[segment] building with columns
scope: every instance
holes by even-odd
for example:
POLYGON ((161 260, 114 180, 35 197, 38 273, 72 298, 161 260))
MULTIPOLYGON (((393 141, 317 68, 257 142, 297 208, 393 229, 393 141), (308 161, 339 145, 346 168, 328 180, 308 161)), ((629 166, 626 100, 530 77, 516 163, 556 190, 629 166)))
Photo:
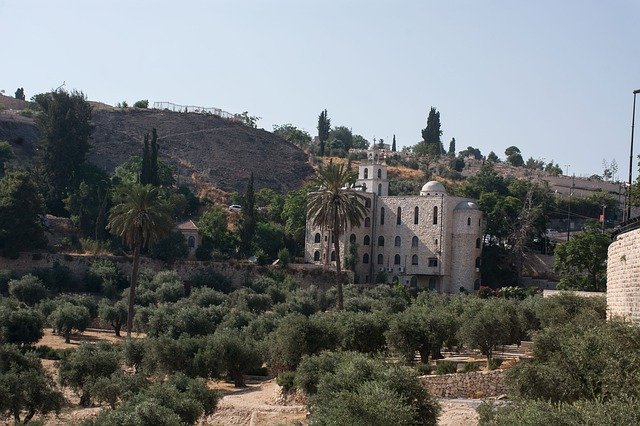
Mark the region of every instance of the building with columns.
MULTIPOLYGON (((463 290, 470 292, 478 289, 480 284, 480 262, 483 232, 483 215, 473 200, 448 195, 443 185, 436 181, 427 182, 422 188, 419 195, 407 196, 388 196, 389 185, 386 164, 379 158, 377 150, 368 150, 368 158, 360 163, 356 190, 363 191, 367 213, 361 227, 353 228, 343 235, 340 242, 340 253, 343 264, 346 255, 355 252, 354 283, 398 282, 411 287, 426 288, 447 293, 457 293, 463 290)), ((336 263, 330 233, 313 227, 309 220, 306 227, 305 246, 305 262, 317 264, 336 263)))

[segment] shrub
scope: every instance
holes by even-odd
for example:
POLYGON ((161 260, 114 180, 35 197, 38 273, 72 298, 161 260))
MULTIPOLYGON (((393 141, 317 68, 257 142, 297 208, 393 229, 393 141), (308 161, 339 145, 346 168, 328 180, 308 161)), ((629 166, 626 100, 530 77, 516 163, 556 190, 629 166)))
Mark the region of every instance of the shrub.
POLYGON ((281 373, 277 377, 276 381, 278 385, 282 387, 285 391, 289 391, 295 388, 295 380, 296 376, 295 372, 286 371, 281 373))
POLYGON ((290 254, 287 248, 282 248, 278 251, 277 255, 279 260, 279 264, 283 267, 285 267, 289 264, 290 260, 290 254))
POLYGON ((457 364, 456 362, 446 361, 441 361, 436 363, 435 373, 439 375, 456 373, 457 371, 457 364))
POLYGON ((233 288, 229 279, 225 276, 211 269, 202 269, 195 272, 190 278, 192 288, 205 287, 209 287, 224 293, 229 293, 233 291, 233 288))
POLYGON ((490 370, 494 370, 498 368, 502 365, 503 361, 502 359, 492 358, 488 363, 488 369, 490 370))
MULTIPOLYGON (((463 367, 462 372, 466 373, 478 371, 480 369, 480 365, 478 363, 474 362, 466 362, 463 367)), ((497 359, 494 361, 502 361, 497 359)))
POLYGON ((139 100, 134 103, 133 107, 135 108, 139 108, 144 109, 148 108, 149 102, 149 101, 145 99, 143 100, 139 100))
POLYGON ((168 235, 151 246, 149 253, 150 257, 161 260, 168 263, 172 263, 176 260, 186 258, 189 252, 185 237, 180 231, 174 230, 168 235))
POLYGON ((431 373, 432 369, 431 365, 427 363, 420 363, 415 366, 416 371, 421 375, 428 375, 431 373))
POLYGON ((47 297, 48 293, 41 280, 34 275, 28 274, 19 279, 9 281, 8 285, 10 294, 21 302, 31 306, 35 305, 43 299, 47 297))

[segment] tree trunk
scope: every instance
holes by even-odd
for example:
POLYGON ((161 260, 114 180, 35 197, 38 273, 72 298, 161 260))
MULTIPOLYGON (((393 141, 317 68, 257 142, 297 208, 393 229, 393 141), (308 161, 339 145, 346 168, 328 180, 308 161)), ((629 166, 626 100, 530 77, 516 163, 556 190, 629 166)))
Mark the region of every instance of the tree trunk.
POLYGON ((70 337, 71 331, 65 331, 64 333, 65 343, 69 344, 70 342, 70 337))
POLYGON ((245 387, 244 377, 243 376, 242 372, 235 370, 234 370, 230 372, 230 374, 234 382, 234 386, 237 387, 245 387))
POLYGON ((130 291, 129 294, 129 301, 127 323, 127 338, 131 338, 131 334, 133 321, 134 312, 135 294, 140 257, 140 244, 137 244, 134 249, 133 262, 130 291))
POLYGON ((121 336, 120 332, 122 325, 120 322, 116 322, 118 323, 112 324, 112 325, 115 331, 115 335, 118 337, 122 337, 121 336))
POLYGON ((428 358, 430 353, 430 349, 427 347, 422 347, 422 346, 418 348, 418 350, 421 360, 422 363, 427 364, 428 362, 428 358))
POLYGON ((344 308, 343 293, 343 289, 341 277, 341 264, 340 257, 339 240, 339 236, 333 233, 334 241, 334 249, 336 257, 336 274, 337 286, 338 304, 338 308, 341 312, 344 308))

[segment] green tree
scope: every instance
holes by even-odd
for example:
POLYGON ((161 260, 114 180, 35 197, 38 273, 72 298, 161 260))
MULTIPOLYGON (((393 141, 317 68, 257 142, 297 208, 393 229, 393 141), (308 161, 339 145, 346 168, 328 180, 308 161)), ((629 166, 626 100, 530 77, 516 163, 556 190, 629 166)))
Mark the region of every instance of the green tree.
POLYGON ((449 144, 449 148, 447 154, 450 156, 455 156, 456 154, 456 143, 455 138, 452 138, 452 139, 449 144))
POLYGON ((23 100, 24 101, 25 99, 24 88, 21 87, 17 89, 15 93, 15 99, 23 100))
POLYGON ((395 133, 393 136, 392 145, 392 149, 391 147, 392 152, 396 152, 397 151, 396 140, 395 133))
POLYGON ((560 288, 588 291, 606 291, 606 276, 608 247, 611 241, 610 237, 602 233, 594 223, 584 231, 573 235, 569 241, 558 246, 554 253, 554 270, 561 275, 560 288))
POLYGON ((477 160, 482 160, 483 157, 481 152, 480 149, 472 147, 473 146, 468 146, 467 148, 459 153, 459 158, 463 159, 469 156, 470 156, 477 160))
POLYGON ((308 148, 310 144, 312 139, 310 135, 307 131, 299 129, 291 124, 285 124, 281 125, 273 125, 273 133, 292 143, 302 149, 308 148))
POLYGON ((353 136, 352 143, 352 147, 356 149, 368 149, 369 147, 369 142, 362 136, 358 134, 354 134, 353 136))
POLYGON ((8 285, 9 287, 9 293, 18 300, 26 305, 33 306, 42 300, 47 297, 48 293, 41 280, 33 275, 28 274, 19 279, 9 281, 8 285))
POLYGON ((290 192, 286 195, 281 215, 282 220, 284 224, 284 228, 286 235, 291 236, 296 243, 298 254, 304 246, 304 237, 306 222, 306 211, 307 195, 311 189, 308 186, 299 190, 290 192))
POLYGON ((445 152, 441 141, 442 131, 441 129, 440 114, 435 107, 431 107, 430 111, 427 118, 427 124, 426 128, 422 129, 422 141, 415 145, 413 151, 420 156, 431 156, 438 157, 445 152))
POLYGON ((324 157, 325 153, 325 145, 329 138, 331 127, 330 119, 328 117, 327 111, 325 108, 321 113, 318 119, 318 125, 317 127, 318 131, 319 149, 319 155, 324 157))
POLYGON ((145 100, 140 100, 135 102, 133 106, 135 108, 139 108, 144 109, 148 108, 149 102, 148 100, 144 99, 145 100))
POLYGON ((91 237, 97 240, 101 240, 105 238, 106 217, 111 201, 111 188, 109 176, 102 170, 96 166, 86 163, 79 169, 79 176, 80 182, 77 188, 69 193, 68 197, 63 200, 66 210, 71 214, 71 218, 81 231, 84 236, 91 237))
POLYGON ((9 343, 21 345, 28 345, 37 342, 43 335, 44 320, 39 311, 35 309, 15 308, 4 306, 0 306, 0 343, 9 343))
POLYGON ((228 229, 228 211, 219 205, 211 206, 203 213, 198 222, 198 227, 204 238, 203 245, 207 247, 209 251, 216 250, 224 256, 228 256, 232 254, 235 248, 236 242, 233 235, 228 229))
POLYGON ((152 245, 149 251, 150 257, 161 260, 167 263, 172 264, 175 260, 188 258, 189 250, 185 237, 179 230, 174 230, 165 236, 152 245))
POLYGON ((158 189, 149 185, 136 185, 127 188, 120 203, 114 206, 110 212, 108 226, 110 232, 122 238, 127 245, 133 249, 133 264, 129 297, 129 302, 127 326, 127 337, 131 337, 134 312, 135 293, 141 250, 151 244, 157 241, 170 232, 174 226, 169 213, 169 207, 160 196, 158 189))
POLYGON ((524 166, 524 161, 522 157, 521 152, 516 146, 510 146, 505 150, 506 160, 507 163, 513 166, 520 167, 524 166))
POLYGON ((500 161, 497 155, 492 151, 488 154, 487 159, 487 161, 494 162, 498 162, 500 161))
POLYGON ((114 330, 117 337, 120 337, 120 331, 122 326, 126 323, 128 312, 126 303, 123 301, 119 301, 113 304, 105 300, 103 300, 99 305, 98 311, 100 319, 110 324, 114 330))
POLYGON ((70 343, 70 337, 73 330, 76 330, 82 332, 89 326, 91 319, 89 311, 86 307, 75 305, 69 302, 62 302, 57 307, 49 316, 47 321, 58 334, 64 337, 66 343, 70 343))
POLYGON ((251 247, 255 233, 256 225, 256 210, 255 201, 254 178, 253 172, 252 172, 248 181, 244 197, 244 205, 242 206, 240 226, 239 228, 240 240, 240 249, 242 253, 246 255, 250 253, 251 247))
POLYGON ((45 172, 44 178, 48 188, 46 199, 47 205, 50 211, 58 215, 65 215, 64 206, 62 200, 77 186, 80 168, 84 162, 86 154, 89 149, 89 140, 92 130, 91 120, 92 110, 83 93, 75 91, 71 93, 61 90, 57 90, 37 99, 42 112, 38 115, 36 120, 43 142, 42 154, 40 160, 45 172))
POLYGON ((43 202, 33 181, 27 173, 15 171, 9 173, 0 180, 0 251, 3 256, 16 258, 20 251, 35 248, 45 247, 46 241, 41 221, 44 211, 43 202))
POLYGON ((353 145, 353 136, 352 131, 348 128, 344 126, 338 126, 333 128, 330 132, 329 137, 329 142, 331 149, 332 154, 339 154, 346 155, 353 145))
POLYGON ((4 177, 6 169, 5 165, 7 162, 15 157, 10 144, 8 142, 0 140, 0 178, 4 177))
POLYGON ((364 204, 365 197, 360 193, 350 189, 346 189, 347 185, 353 178, 353 173, 345 169, 344 165, 336 165, 331 162, 328 166, 319 168, 317 176, 318 190, 309 194, 307 216, 314 226, 330 232, 333 240, 336 259, 336 276, 338 295, 338 309, 343 310, 343 295, 341 271, 340 240, 349 227, 359 227, 367 213, 364 204))

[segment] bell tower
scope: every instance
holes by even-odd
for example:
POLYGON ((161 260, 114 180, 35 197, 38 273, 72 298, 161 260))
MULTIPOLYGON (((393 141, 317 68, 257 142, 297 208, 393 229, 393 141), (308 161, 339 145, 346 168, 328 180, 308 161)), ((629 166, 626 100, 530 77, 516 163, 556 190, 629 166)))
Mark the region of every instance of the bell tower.
POLYGON ((355 185, 363 187, 365 192, 373 193, 379 196, 387 196, 388 192, 389 184, 387 176, 387 166, 382 159, 378 148, 368 149, 367 155, 367 159, 360 161, 358 178, 355 185))

